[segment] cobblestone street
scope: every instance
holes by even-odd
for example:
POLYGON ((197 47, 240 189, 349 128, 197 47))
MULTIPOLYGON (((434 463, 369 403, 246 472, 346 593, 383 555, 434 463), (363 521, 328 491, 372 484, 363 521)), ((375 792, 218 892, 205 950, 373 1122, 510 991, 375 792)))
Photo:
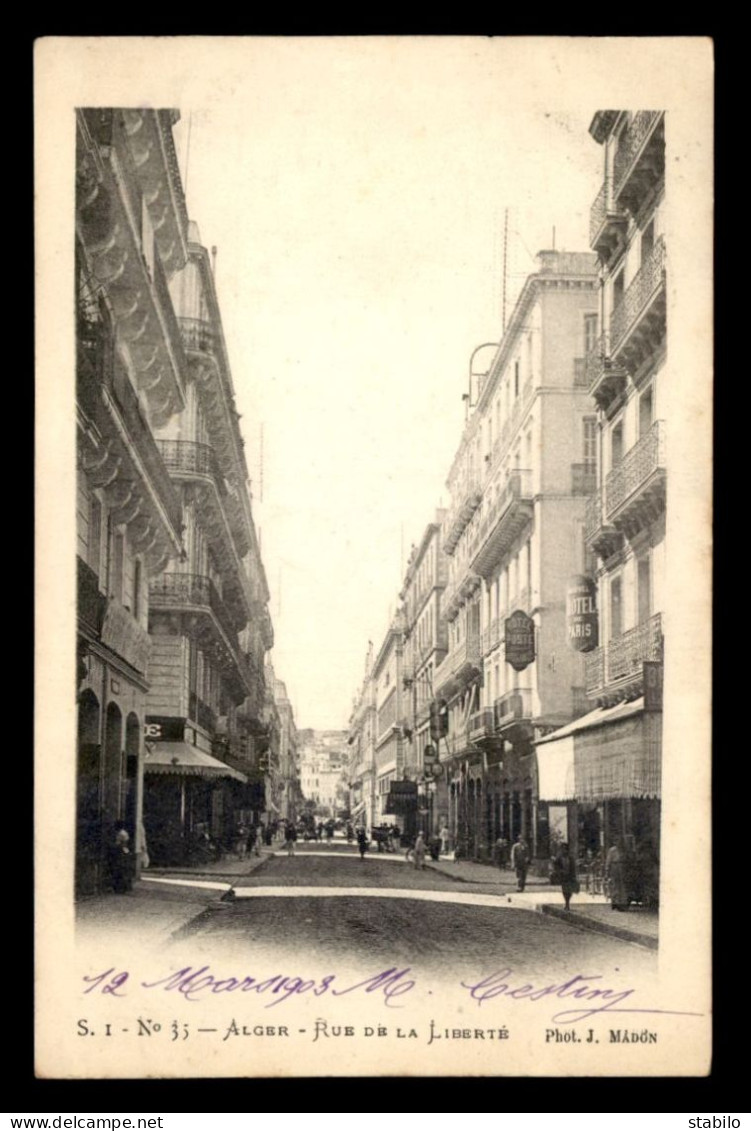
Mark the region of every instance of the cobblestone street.
POLYGON ((650 978, 656 967, 656 956, 628 943, 589 932, 516 904, 509 885, 500 886, 492 874, 487 885, 467 885, 431 868, 417 869, 400 854, 368 854, 362 862, 354 848, 340 843, 330 846, 298 847, 294 858, 281 854, 252 865, 231 862, 231 871, 201 875, 184 873, 152 878, 150 886, 195 899, 198 884, 212 885, 217 893, 224 882, 233 887, 235 898, 225 902, 215 894, 177 935, 182 944, 188 937, 203 955, 227 949, 250 957, 257 952, 295 952, 320 961, 337 962, 359 958, 386 965, 419 963, 425 969, 466 971, 467 975, 507 966, 534 978, 567 966, 606 976, 617 971, 650 978))

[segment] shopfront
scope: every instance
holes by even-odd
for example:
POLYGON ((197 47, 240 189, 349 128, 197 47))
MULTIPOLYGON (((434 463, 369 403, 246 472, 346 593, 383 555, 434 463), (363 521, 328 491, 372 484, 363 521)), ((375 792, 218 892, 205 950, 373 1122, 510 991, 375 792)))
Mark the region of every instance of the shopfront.
POLYGON ((645 711, 643 698, 608 708, 599 708, 536 743, 541 799, 547 806, 552 848, 555 842, 568 841, 579 860, 596 870, 612 846, 620 842, 649 876, 650 886, 656 886, 659 867, 661 766, 661 713, 645 711))

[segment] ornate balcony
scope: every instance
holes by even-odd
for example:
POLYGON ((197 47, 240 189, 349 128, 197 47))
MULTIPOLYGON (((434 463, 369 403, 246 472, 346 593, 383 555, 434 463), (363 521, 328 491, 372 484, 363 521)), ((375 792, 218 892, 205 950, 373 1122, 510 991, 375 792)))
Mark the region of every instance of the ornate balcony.
POLYGON ((600 487, 588 498, 585 513, 585 537, 588 544, 601 558, 607 559, 620 549, 623 543, 623 534, 613 525, 607 522, 604 515, 603 498, 603 492, 600 487))
POLYGON ((533 730, 531 722, 532 711, 531 700, 531 690, 522 688, 509 691, 495 700, 493 709, 494 713, 494 722, 496 734, 505 740, 514 743, 521 739, 532 738, 533 730))
MULTIPOLYGON (((136 387, 146 395, 153 421, 158 428, 184 407, 183 375, 186 363, 161 258, 163 249, 152 226, 149 237, 143 228, 144 202, 153 198, 154 188, 143 183, 143 167, 136 164, 131 149, 123 111, 89 110, 79 112, 76 184, 77 232, 85 252, 92 289, 105 291, 114 312, 121 344, 128 350, 136 387)), ((179 250, 165 260, 172 270, 181 263, 179 250)), ((172 192, 164 169, 160 184, 168 197, 172 192)))
POLYGON ((482 653, 480 633, 469 633, 465 639, 448 652, 435 674, 434 682, 436 691, 440 690, 444 693, 469 681, 482 670, 482 653))
POLYGON ((660 238, 656 241, 652 250, 611 315, 609 352, 613 362, 633 373, 648 358, 656 352, 665 337, 666 325, 666 260, 664 239, 660 238))
POLYGON ((240 649, 233 620, 215 586, 208 576, 183 573, 166 573, 151 580, 149 586, 150 611, 165 610, 187 614, 197 618, 202 638, 201 643, 223 669, 233 686, 238 704, 254 692, 256 681, 240 649))
POLYGON ((444 550, 447 554, 452 555, 464 530, 482 501, 482 495, 479 487, 475 482, 471 482, 463 492, 456 507, 452 509, 446 528, 446 534, 443 545, 444 550))
POLYGON ((628 223, 628 217, 624 208, 615 201, 612 181, 605 179, 590 209, 590 246, 606 264, 623 243, 628 223))
POLYGON ((663 642, 661 614, 656 614, 646 621, 613 639, 607 644, 596 649, 585 657, 585 679, 587 692, 591 696, 612 691, 618 692, 627 687, 638 693, 641 689, 641 682, 643 678, 643 662, 648 661, 660 661, 663 657, 663 642))
MULTIPOLYGON (((239 552, 242 557, 250 551, 251 544, 247 528, 247 509, 240 496, 243 477, 248 475, 244 465, 243 442, 237 423, 238 419, 221 329, 206 319, 180 316, 178 320, 184 348, 190 364, 190 372, 197 382, 218 466, 224 479, 224 505, 239 552)), ((191 251, 204 257, 205 249, 191 244, 191 251)))
POLYGON ((614 365, 610 356, 609 335, 604 333, 597 339, 594 348, 585 356, 585 367, 589 388, 589 395, 595 399, 599 407, 604 408, 612 400, 621 393, 625 386, 627 378, 627 372, 622 366, 614 365))
POLYGON ((254 596, 249 578, 240 558, 240 549, 234 536, 238 522, 232 522, 231 496, 212 447, 206 444, 182 440, 159 440, 157 444, 165 465, 173 479, 194 485, 196 499, 201 509, 201 516, 218 557, 220 566, 225 577, 225 600, 233 612, 236 630, 240 630, 248 623, 254 604, 254 596))
POLYGON ((484 740, 495 738, 495 724, 493 708, 483 708, 470 716, 468 734, 470 741, 475 742, 480 742, 484 740))
POLYGON ((104 317, 92 313, 91 319, 79 318, 77 344, 77 402, 79 410, 79 460, 91 486, 104 489, 107 505, 117 510, 118 520, 127 526, 129 536, 136 550, 144 555, 148 572, 159 572, 180 547, 181 510, 179 498, 165 468, 137 394, 125 369, 114 358, 113 333, 104 317))
POLYGON ((664 177, 665 148, 664 127, 664 112, 650 111, 639 111, 634 114, 625 130, 620 135, 618 149, 615 156, 614 177, 614 196, 617 202, 635 215, 648 195, 664 177))
POLYGON ((492 571, 532 517, 533 512, 532 489, 532 473, 528 470, 515 469, 509 476, 505 487, 478 527, 469 546, 470 565, 473 571, 487 580, 492 571))
POLYGON ((665 508, 666 486, 664 423, 657 420, 648 431, 629 451, 618 465, 609 474, 606 480, 605 509, 608 520, 628 537, 633 536, 659 516, 665 508))

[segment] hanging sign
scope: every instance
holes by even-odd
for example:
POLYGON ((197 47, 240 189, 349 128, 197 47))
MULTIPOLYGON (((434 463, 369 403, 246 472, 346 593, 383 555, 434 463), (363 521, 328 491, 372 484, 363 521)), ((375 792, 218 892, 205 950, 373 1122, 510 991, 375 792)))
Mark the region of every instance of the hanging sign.
POLYGON ((567 612, 567 631, 568 643, 574 650, 585 653, 594 650, 598 644, 597 590, 594 580, 582 574, 571 579, 567 592, 566 604, 567 612))
POLYGON ((505 659, 517 671, 524 670, 535 658, 535 624, 532 617, 520 610, 516 610, 505 621, 505 659))

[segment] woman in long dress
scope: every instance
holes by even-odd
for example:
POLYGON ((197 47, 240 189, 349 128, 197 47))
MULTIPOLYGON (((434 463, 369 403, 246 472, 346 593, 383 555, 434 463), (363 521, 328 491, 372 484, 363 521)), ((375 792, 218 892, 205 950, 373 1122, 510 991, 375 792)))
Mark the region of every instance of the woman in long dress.
POLYGON ((425 868, 425 843, 423 833, 419 832, 414 845, 413 856, 414 864, 415 868, 425 868))
POLYGON ((626 911, 630 902, 627 880, 627 854, 623 840, 618 840, 609 850, 606 857, 605 876, 612 910, 626 911))
POLYGON ((566 910, 568 911, 572 894, 579 892, 579 885, 577 877, 575 861, 570 853, 568 844, 564 842, 560 846, 559 851, 554 860, 554 870, 561 885, 566 910))

